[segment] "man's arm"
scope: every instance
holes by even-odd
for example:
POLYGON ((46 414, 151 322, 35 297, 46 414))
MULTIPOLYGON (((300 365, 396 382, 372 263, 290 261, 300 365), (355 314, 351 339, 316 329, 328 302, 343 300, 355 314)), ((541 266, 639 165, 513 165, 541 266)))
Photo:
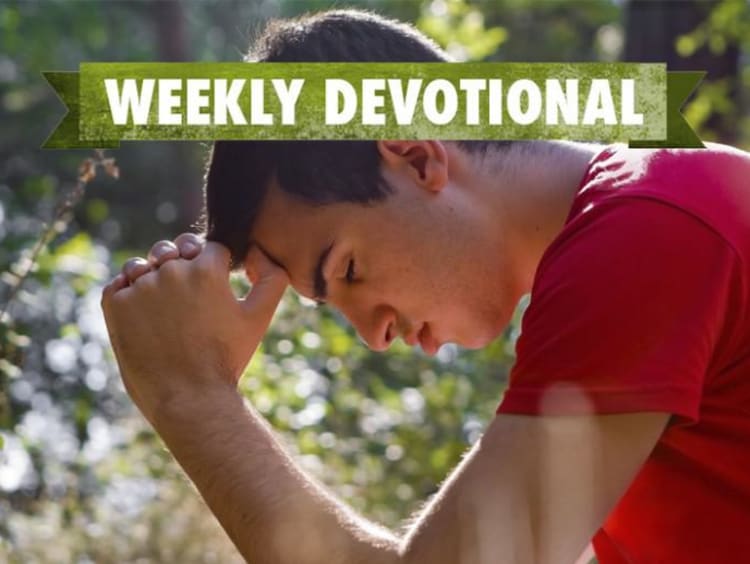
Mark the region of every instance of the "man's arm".
POLYGON ((196 402, 194 398, 177 399, 163 408, 155 421, 155 428, 195 485, 238 549, 248 562, 257 563, 331 564, 386 563, 398 561, 399 541, 394 534, 361 518, 307 476, 284 450, 267 424, 255 410, 244 405, 243 400, 235 390, 225 388, 196 402))
POLYGON ((573 563, 624 491, 655 444, 667 421, 666 414, 646 414, 580 417, 540 417, 499 415, 403 539, 362 519, 307 477, 283 449, 256 411, 246 408, 237 392, 227 389, 199 399, 176 400, 161 411, 155 427, 245 558, 250 562, 297 563, 420 563, 449 564, 510 563, 573 563))
POLYGON ((557 417, 496 416, 486 433, 403 538, 363 520, 307 477, 284 451, 260 416, 242 402, 235 383, 263 334, 287 283, 282 273, 267 263, 250 269, 255 289, 243 302, 234 299, 225 277, 229 254, 220 245, 210 245, 193 261, 175 260, 141 276, 130 286, 120 277, 104 291, 103 305, 115 353, 128 391, 200 491, 210 507, 245 558, 254 563, 475 563, 573 562, 624 491, 655 444, 667 421, 667 414, 557 417))
POLYGON ((668 420, 668 414, 643 413, 638 414, 599 416, 533 416, 499 415, 491 422, 486 432, 409 533, 402 547, 406 562, 515 563, 573 563, 625 491, 656 443, 668 420))

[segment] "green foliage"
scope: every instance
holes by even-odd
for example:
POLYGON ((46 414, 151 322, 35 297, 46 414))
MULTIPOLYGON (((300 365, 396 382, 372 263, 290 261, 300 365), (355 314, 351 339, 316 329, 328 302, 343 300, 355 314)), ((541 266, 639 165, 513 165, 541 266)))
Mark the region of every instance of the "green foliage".
MULTIPOLYGON (((747 111, 739 112, 738 103, 747 107, 750 101, 746 96, 737 96, 735 90, 746 93, 750 88, 750 68, 746 64, 740 71, 739 84, 728 78, 702 82, 692 101, 688 104, 684 112, 691 124, 700 129, 704 138, 710 140, 715 137, 715 133, 705 126, 711 117, 720 116, 724 123, 730 123, 736 128, 739 145, 750 148, 750 116, 747 111)), ((746 53, 750 50, 750 5, 744 0, 720 0, 715 5, 704 22, 693 31, 676 39, 675 49, 681 57, 690 57, 703 48, 707 48, 712 54, 721 55, 732 46, 746 53)))
POLYGON ((488 59, 525 62, 535 62, 617 60, 622 46, 621 3, 608 0, 497 0, 490 2, 474 0, 466 3, 481 11, 486 26, 500 26, 507 31, 507 39, 496 52, 490 55, 488 59))
POLYGON ((475 60, 481 60, 496 52, 498 48, 507 38, 507 32, 503 27, 497 26, 486 28, 484 17, 480 8, 467 4, 461 0, 437 0, 428 3, 416 25, 425 33, 434 39, 458 61, 475 60))
POLYGON ((720 0, 713 9, 706 20, 692 32, 678 38, 676 45, 677 52, 684 57, 689 57, 705 44, 713 54, 723 54, 728 47, 730 43, 742 44, 746 47, 750 45, 750 12, 746 0, 720 0))

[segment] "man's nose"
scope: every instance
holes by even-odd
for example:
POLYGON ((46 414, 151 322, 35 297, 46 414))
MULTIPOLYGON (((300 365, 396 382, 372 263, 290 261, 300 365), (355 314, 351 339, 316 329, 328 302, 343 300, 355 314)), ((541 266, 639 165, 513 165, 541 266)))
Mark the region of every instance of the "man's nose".
POLYGON ((370 349, 380 352, 386 351, 397 335, 397 316, 395 311, 391 308, 384 305, 376 307, 369 312, 361 312, 348 316, 361 338, 370 349))

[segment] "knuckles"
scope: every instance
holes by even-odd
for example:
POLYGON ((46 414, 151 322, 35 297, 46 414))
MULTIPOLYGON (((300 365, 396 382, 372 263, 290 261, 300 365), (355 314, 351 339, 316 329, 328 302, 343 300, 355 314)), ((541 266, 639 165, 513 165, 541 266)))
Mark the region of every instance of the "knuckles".
POLYGON ((185 268, 184 260, 174 259, 170 259, 161 264, 157 269, 153 271, 160 279, 163 279, 173 281, 177 281, 185 268))
POLYGON ((205 257, 201 257, 190 262, 190 267, 194 279, 198 279, 199 281, 204 282, 214 279, 216 277, 217 273, 216 265, 211 261, 205 260, 205 257))
POLYGON ((153 246, 149 252, 148 256, 149 262, 153 265, 160 265, 178 258, 180 257, 180 252, 171 242, 160 242, 153 246), (166 243, 170 243, 171 246, 166 244, 166 243))
POLYGON ((158 270, 150 270, 141 275, 135 280, 131 284, 130 288, 136 292, 151 291, 156 289, 159 284, 159 274, 158 270))
MULTIPOLYGON (((169 258, 158 265, 142 264, 147 261, 140 257, 134 257, 126 261, 121 273, 103 287, 100 304, 108 324, 121 323, 124 318, 144 307, 152 311, 161 307, 168 301, 181 301, 194 296, 196 290, 210 292, 219 287, 222 280, 226 282, 227 272, 223 272, 220 266, 211 257, 198 255, 195 259, 188 259, 170 254, 169 258)), ((201 241, 193 234, 182 234, 182 239, 201 241)), ((164 242, 160 241, 153 246, 165 248, 164 242)))

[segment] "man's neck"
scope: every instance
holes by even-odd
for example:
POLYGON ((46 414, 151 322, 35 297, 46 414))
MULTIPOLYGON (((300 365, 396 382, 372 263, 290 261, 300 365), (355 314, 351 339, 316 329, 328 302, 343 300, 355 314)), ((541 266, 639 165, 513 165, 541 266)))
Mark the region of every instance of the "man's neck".
POLYGON ((507 155, 509 162, 503 166, 506 170, 496 201, 501 216, 507 242, 506 247, 514 256, 508 257, 516 274, 519 295, 530 292, 536 270, 545 251, 562 230, 583 177, 591 159, 602 148, 596 145, 564 142, 544 141, 525 144, 507 155))

